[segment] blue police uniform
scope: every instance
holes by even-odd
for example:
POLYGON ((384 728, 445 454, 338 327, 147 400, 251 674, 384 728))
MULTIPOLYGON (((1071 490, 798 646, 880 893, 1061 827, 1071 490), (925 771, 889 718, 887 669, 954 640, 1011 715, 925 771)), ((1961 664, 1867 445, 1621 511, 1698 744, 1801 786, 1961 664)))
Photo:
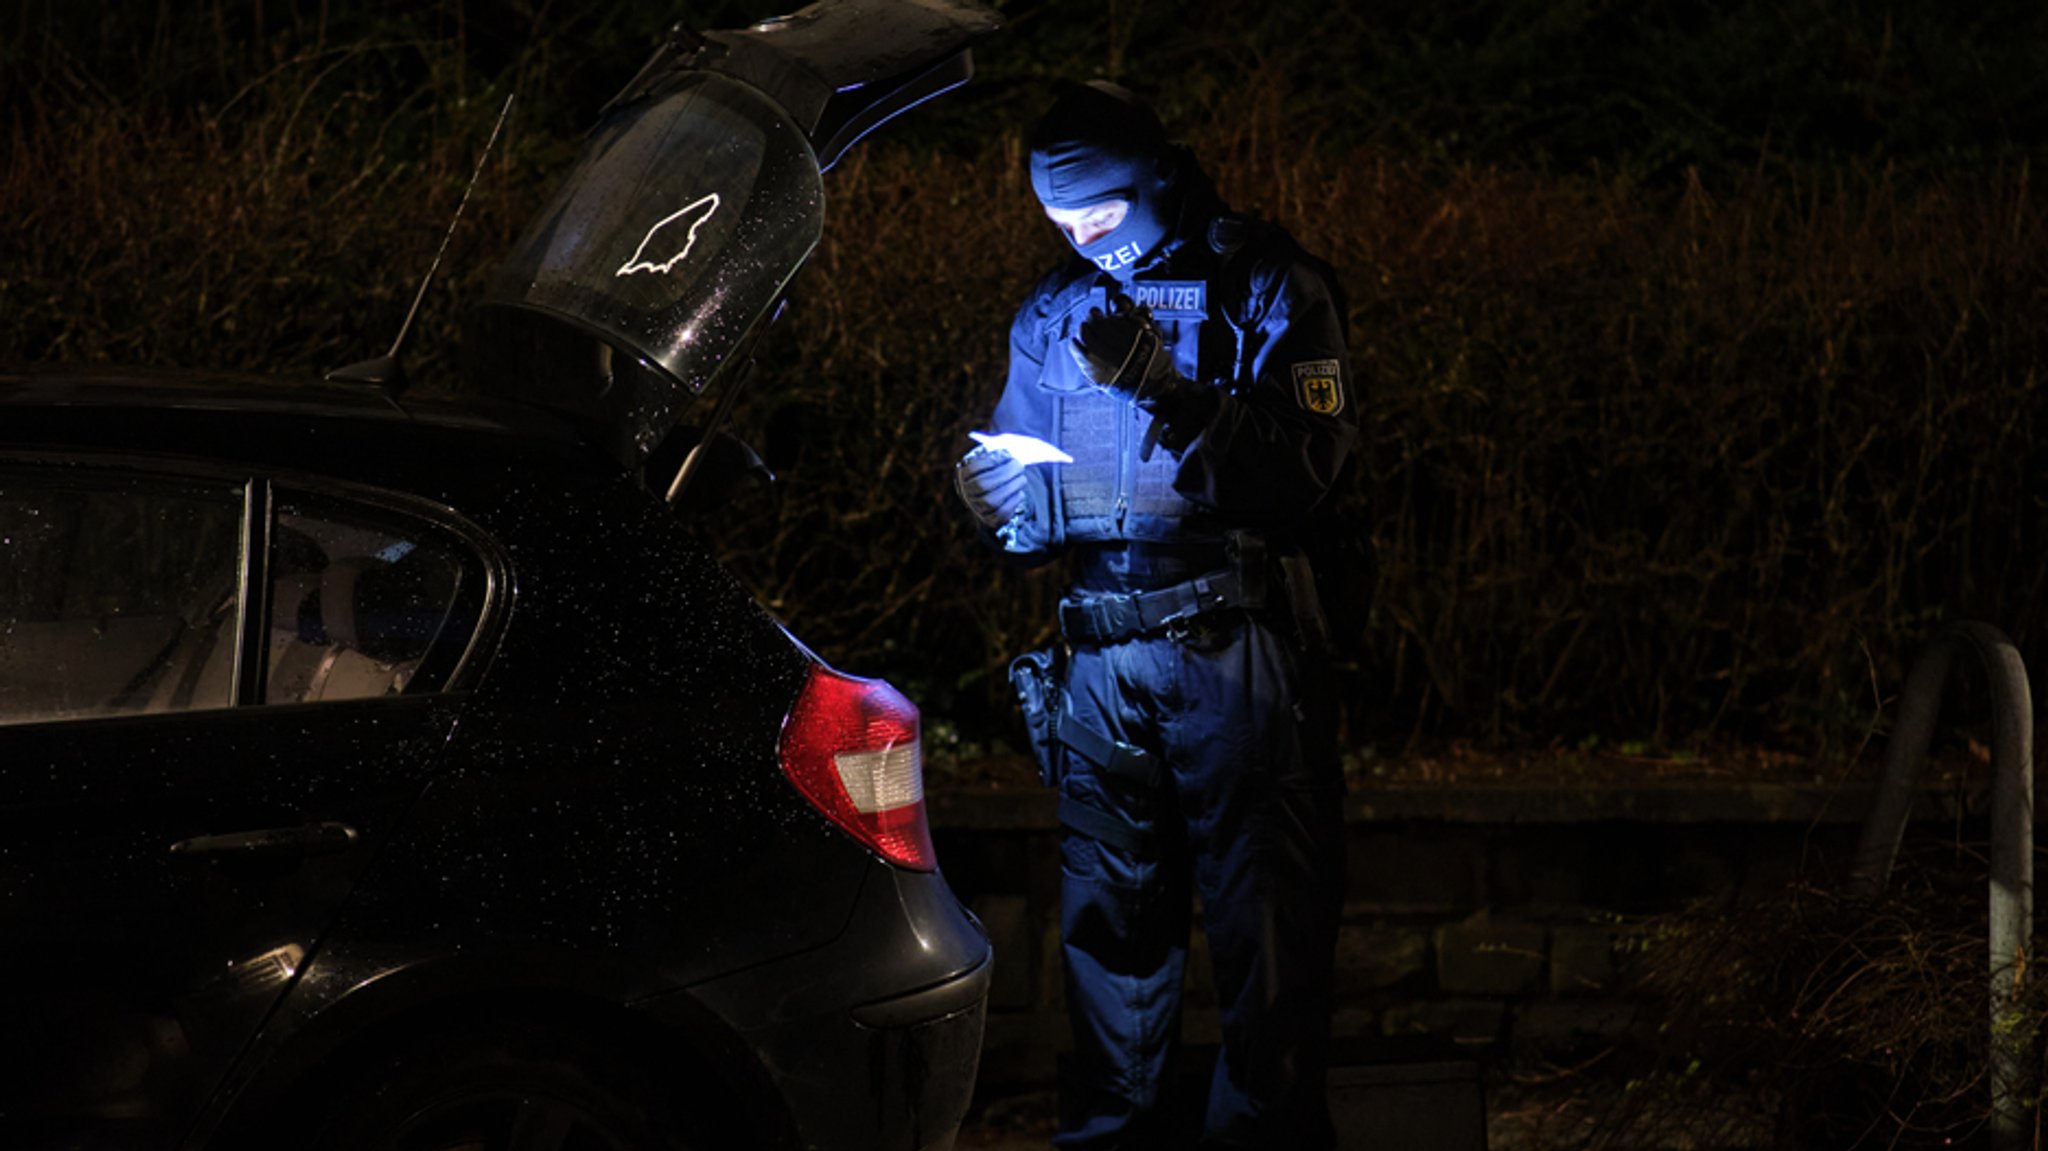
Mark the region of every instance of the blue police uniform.
POLYGON ((1162 1147, 1160 1097, 1177 1044, 1193 889, 1200 894, 1224 1034, 1204 1125, 1204 1146, 1313 1149, 1333 1141, 1323 1095, 1332 961, 1343 874, 1342 788, 1334 753, 1305 703, 1321 673, 1305 655, 1295 618, 1314 590, 1293 546, 1343 466, 1357 436, 1340 311, 1329 273, 1278 228, 1228 213, 1184 152, 1175 157, 1169 196, 1139 206, 1169 212, 1155 244, 1081 252, 1042 280, 1012 323, 1009 376, 991 421, 994 431, 1031 434, 1063 448, 1074 461, 1028 468, 997 529, 1005 548, 1029 562, 1069 556, 1074 581, 1060 608, 1067 652, 1046 766, 1062 793, 1062 945, 1075 1052, 1063 1073, 1060 1148, 1162 1147), (1069 349, 1121 297, 1149 309, 1177 400, 1154 406, 1098 384, 1069 349))

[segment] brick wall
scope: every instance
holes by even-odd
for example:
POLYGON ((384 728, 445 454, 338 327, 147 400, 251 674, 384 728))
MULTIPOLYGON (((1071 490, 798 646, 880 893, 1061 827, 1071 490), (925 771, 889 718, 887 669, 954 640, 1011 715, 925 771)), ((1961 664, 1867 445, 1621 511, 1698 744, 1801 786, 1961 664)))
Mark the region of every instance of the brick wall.
MULTIPOLYGON (((1629 788, 1410 787, 1356 792, 1348 797, 1347 899, 1336 959, 1338 1002, 1332 1025, 1338 1039, 1370 1043, 1420 1039, 1494 1059, 1514 1051, 1560 1053, 1620 1032, 1640 1011, 1619 978, 1614 940, 1627 923, 1700 900, 1732 900, 1779 890, 1798 875, 1825 876, 1846 866, 1869 792, 1798 786, 1700 784, 1629 788)), ((1067 1040, 1057 933, 1058 835, 1051 795, 1036 791, 935 791, 930 802, 945 874, 990 931, 997 953, 982 1074, 985 1083, 1047 1082, 1067 1040)), ((1182 1034, 1189 1043, 1215 1043, 1218 1026, 1198 910, 1182 1034)), ((1952 793, 1928 794, 1923 812, 1952 819, 1966 802, 1952 793)))

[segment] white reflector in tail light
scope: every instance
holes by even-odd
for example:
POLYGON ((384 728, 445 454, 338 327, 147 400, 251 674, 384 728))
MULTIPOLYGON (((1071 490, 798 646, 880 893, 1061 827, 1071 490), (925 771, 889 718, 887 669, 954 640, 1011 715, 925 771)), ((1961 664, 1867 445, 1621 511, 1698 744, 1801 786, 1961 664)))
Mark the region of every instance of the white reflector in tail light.
POLYGON ((937 864, 924 806, 919 714, 914 704, 885 682, 846 676, 816 663, 784 723, 779 750, 782 768, 795 786, 822 814, 895 865, 916 870, 933 871, 937 864))

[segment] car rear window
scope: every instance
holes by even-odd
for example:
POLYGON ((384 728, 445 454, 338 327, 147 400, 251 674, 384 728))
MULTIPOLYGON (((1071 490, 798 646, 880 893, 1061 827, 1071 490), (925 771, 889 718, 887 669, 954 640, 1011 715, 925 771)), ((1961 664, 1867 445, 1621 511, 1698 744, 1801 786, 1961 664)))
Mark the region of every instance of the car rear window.
POLYGON ((293 704, 425 693, 446 687, 466 660, 492 587, 486 562, 459 532, 379 498, 277 490, 274 500, 252 504, 248 482, 79 465, 0 464, 0 725, 232 707, 237 703, 293 704), (270 505, 268 554, 244 557, 246 508, 270 505), (268 596, 256 605, 243 604, 245 573, 267 572, 268 596), (264 665, 239 670, 238 648, 264 665), (247 692, 237 699, 238 674, 247 692))
POLYGON ((270 607, 265 702, 272 704, 375 697, 402 693, 419 685, 416 677, 430 651, 467 638, 468 625, 456 608, 473 582, 481 578, 465 548, 418 522, 371 508, 313 497, 282 495, 279 501, 272 536, 270 607))
POLYGON ((228 706, 233 700, 233 667, 239 606, 242 486, 165 479, 105 478, 82 472, 36 472, 0 470, 0 723, 228 706))

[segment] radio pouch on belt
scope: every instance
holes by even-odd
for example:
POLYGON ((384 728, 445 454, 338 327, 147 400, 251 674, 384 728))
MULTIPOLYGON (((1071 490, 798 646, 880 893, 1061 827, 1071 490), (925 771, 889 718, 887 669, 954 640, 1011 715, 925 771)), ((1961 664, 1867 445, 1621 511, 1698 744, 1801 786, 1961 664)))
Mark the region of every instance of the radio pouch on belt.
POLYGON ((1060 780, 1061 755, 1057 734, 1058 718, 1063 708, 1057 649, 1045 649, 1021 655, 1010 664, 1009 677, 1023 716, 1031 749, 1038 763, 1041 780, 1046 787, 1058 787, 1060 780))

